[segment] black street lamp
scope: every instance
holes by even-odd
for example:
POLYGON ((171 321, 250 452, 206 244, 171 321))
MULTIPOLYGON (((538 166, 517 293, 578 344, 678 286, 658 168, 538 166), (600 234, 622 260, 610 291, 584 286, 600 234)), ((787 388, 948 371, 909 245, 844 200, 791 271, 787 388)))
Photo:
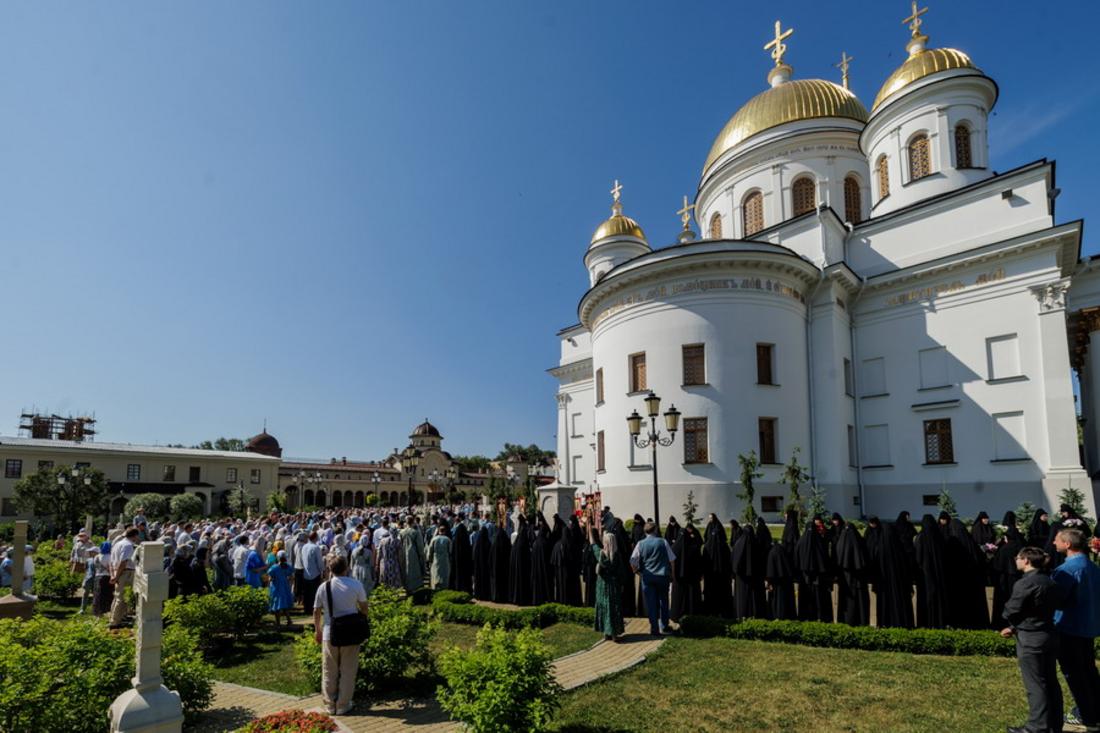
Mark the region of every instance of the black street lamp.
POLYGON ((419 459, 416 449, 410 445, 404 452, 404 461, 407 465, 409 475, 408 500, 408 505, 411 510, 415 503, 414 490, 414 478, 416 469, 419 459))
POLYGON ((648 415, 650 419, 648 433, 645 439, 640 439, 642 416, 635 410, 626 418, 630 434, 635 445, 640 449, 650 447, 653 482, 654 519, 660 536, 660 520, 658 480, 657 445, 670 446, 674 441, 681 413, 672 404, 664 415, 668 437, 663 437, 656 425, 656 419, 660 412, 660 398, 651 390, 644 399, 648 415))

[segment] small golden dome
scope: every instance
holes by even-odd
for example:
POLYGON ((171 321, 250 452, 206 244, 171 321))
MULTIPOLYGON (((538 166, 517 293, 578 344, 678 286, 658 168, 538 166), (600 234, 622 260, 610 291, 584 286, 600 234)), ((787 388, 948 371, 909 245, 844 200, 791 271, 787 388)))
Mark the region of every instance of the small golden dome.
POLYGON ((916 81, 930 75, 938 72, 956 69, 972 69, 981 72, 966 54, 958 50, 946 48, 922 49, 913 54, 897 69, 891 74, 879 90, 872 107, 872 113, 890 96, 916 81))
POLYGON ((636 221, 620 213, 615 213, 598 227, 592 237, 591 244, 605 238, 615 236, 630 236, 646 241, 645 234, 636 221))
POLYGON ((805 79, 784 82, 762 92, 751 99, 732 116, 715 140, 705 162, 704 172, 725 153, 756 134, 785 123, 818 118, 837 117, 866 122, 868 118, 867 110, 851 91, 829 81, 817 79, 805 79))

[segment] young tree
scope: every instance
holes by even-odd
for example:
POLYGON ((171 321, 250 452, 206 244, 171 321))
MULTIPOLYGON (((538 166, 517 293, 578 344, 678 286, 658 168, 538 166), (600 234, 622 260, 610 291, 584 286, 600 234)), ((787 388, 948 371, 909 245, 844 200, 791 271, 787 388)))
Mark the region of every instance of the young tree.
POLYGON ((83 523, 85 516, 89 514, 96 515, 103 514, 107 506, 109 486, 101 470, 90 468, 78 469, 75 477, 71 467, 62 465, 54 468, 44 468, 19 480, 14 487, 16 505, 22 511, 32 513, 40 517, 53 517, 58 527, 67 531, 83 523))
POLYGON ((942 512, 947 512, 953 518, 957 518, 958 514, 955 502, 949 491, 943 485, 937 501, 937 508, 942 512))
POLYGON ((765 475, 759 470, 760 464, 758 458, 754 450, 750 450, 748 455, 739 454, 738 459, 741 468, 740 479, 743 490, 736 495, 746 503, 742 515, 743 521, 747 524, 754 523, 757 515, 754 506, 754 499, 755 493, 754 480, 765 475))
POLYGON ((689 490, 686 500, 682 507, 685 524, 695 524, 697 520, 696 513, 698 510, 698 505, 695 501, 694 492, 693 490, 689 490))
POLYGON ((813 481, 811 485, 808 512, 809 517, 820 516, 824 518, 827 512, 826 500, 827 492, 813 481))
POLYGON ((1075 514, 1082 519, 1088 521, 1090 518, 1085 503, 1085 496, 1083 492, 1074 488, 1071 484, 1059 493, 1059 500, 1060 504, 1068 505, 1075 514))
POLYGON ((784 513, 793 510, 797 512, 800 524, 805 517, 807 512, 806 503, 799 491, 800 487, 810 479, 810 475, 804 466, 800 465, 797 459, 801 448, 795 447, 790 460, 784 468, 780 481, 788 486, 789 492, 789 497, 784 509, 784 513))

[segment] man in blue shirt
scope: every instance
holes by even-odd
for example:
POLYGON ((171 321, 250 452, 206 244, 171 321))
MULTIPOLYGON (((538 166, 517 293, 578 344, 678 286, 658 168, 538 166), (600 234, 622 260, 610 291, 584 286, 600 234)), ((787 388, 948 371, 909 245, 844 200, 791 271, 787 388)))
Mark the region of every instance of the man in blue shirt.
POLYGON ((644 527, 646 535, 635 547, 630 559, 631 565, 635 572, 641 575, 642 588, 650 624, 650 633, 656 635, 667 632, 669 624, 669 591, 672 569, 671 564, 677 559, 667 541, 657 535, 657 525, 651 520, 646 522, 644 527))
POLYGON ((1078 529, 1063 529, 1055 535, 1054 545, 1058 552, 1066 555, 1066 560, 1050 574, 1061 589, 1064 600, 1062 608, 1055 613, 1054 624, 1059 636, 1058 662, 1078 708, 1080 720, 1089 733, 1100 733, 1100 680, 1094 654, 1094 640, 1100 633, 1100 568, 1088 560, 1085 534, 1078 529))

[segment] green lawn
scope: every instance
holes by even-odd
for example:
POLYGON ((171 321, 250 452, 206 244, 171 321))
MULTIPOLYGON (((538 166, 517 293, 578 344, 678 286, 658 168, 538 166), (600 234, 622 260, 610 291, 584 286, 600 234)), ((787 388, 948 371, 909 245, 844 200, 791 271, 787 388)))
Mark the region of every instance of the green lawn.
POLYGON ((1027 719, 1024 692, 1014 659, 996 658, 918 656, 896 653, 829 649, 737 640, 672 638, 641 666, 567 694, 553 729, 573 733, 760 730, 765 731, 871 731, 881 733, 964 731, 968 733, 1004 732, 1006 725, 1020 725, 1027 719))
MULTIPOLYGON (((313 693, 296 664, 293 645, 302 630, 287 631, 284 627, 277 631, 269 626, 255 636, 238 643, 230 650, 210 660, 215 664, 215 679, 227 682, 294 695, 307 695, 313 693)), ((598 633, 585 627, 571 624, 557 624, 542 630, 544 639, 553 651, 555 658, 587 648, 602 638, 598 633)), ((437 655, 450 646, 473 648, 478 627, 469 625, 442 623, 435 638, 431 642, 433 653, 437 655)))

